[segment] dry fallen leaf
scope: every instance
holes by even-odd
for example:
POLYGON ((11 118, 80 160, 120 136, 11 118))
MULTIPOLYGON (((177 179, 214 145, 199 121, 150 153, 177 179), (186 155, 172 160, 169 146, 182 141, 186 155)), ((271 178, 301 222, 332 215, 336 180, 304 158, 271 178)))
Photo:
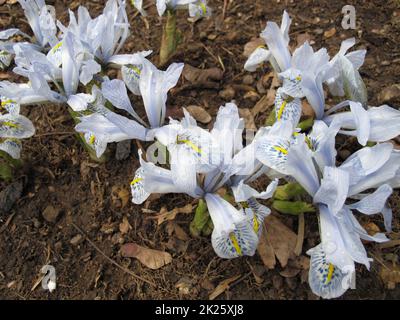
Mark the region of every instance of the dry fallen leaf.
POLYGON ((172 262, 172 256, 167 252, 155 250, 140 246, 134 243, 126 243, 121 248, 121 255, 124 257, 135 258, 139 260, 142 264, 151 269, 158 269, 172 262))
POLYGON ((118 207, 124 208, 129 202, 131 193, 124 187, 120 186, 113 186, 111 191, 112 195, 112 202, 118 207), (119 202, 120 200, 120 204, 119 202))
POLYGON ((0 72, 0 80, 5 80, 9 78, 9 74, 6 72, 0 72))
POLYGON ((293 258, 295 255, 294 251, 296 246, 297 240, 297 235, 290 229, 280 221, 277 217, 271 215, 266 218, 264 223, 266 227, 266 237, 268 241, 271 245, 278 260, 283 268, 287 265, 289 258, 293 258))
POLYGON ((292 278, 298 275, 301 270, 299 269, 287 266, 285 269, 279 272, 280 275, 286 278, 292 278))
POLYGON ((382 280, 385 284, 388 289, 395 289, 396 285, 400 282, 400 266, 390 265, 388 266, 381 266, 381 268, 379 274, 382 280))
POLYGON ((203 85, 208 84, 211 82, 219 81, 222 80, 223 76, 223 72, 221 69, 214 67, 215 68, 203 69, 196 68, 187 64, 186 63, 182 73, 183 77, 193 85, 199 85, 199 86, 203 85))
POLYGON ((302 102, 302 112, 305 117, 310 118, 315 118, 315 113, 313 109, 309 103, 305 100, 303 101, 302 102))
POLYGON ((125 217, 123 217, 123 220, 121 224, 120 222, 119 229, 121 233, 121 234, 125 234, 128 233, 129 230, 132 229, 131 225, 129 223, 127 218, 125 217))
POLYGON ((259 100, 260 96, 258 93, 253 90, 251 90, 247 92, 243 95, 244 100, 245 99, 247 99, 251 101, 255 102, 259 100))
POLYGON ((240 278, 240 275, 238 275, 224 280, 220 283, 218 285, 214 291, 209 295, 209 300, 213 300, 224 292, 228 289, 230 284, 240 278))
POLYGON ((173 235, 171 234, 175 234, 176 238, 183 241, 187 241, 190 239, 186 232, 184 231, 182 227, 179 226, 176 222, 170 221, 169 221, 166 227, 167 232, 170 237, 173 235))
POLYGON ((324 32, 324 37, 326 38, 330 38, 336 34, 336 28, 334 27, 324 32))
POLYGON ((203 108, 199 106, 191 105, 186 108, 190 114, 194 117, 194 119, 204 124, 209 124, 207 123, 211 122, 212 118, 208 112, 203 108))
POLYGON ((243 55, 247 58, 259 47, 265 45, 265 40, 261 38, 256 38, 254 39, 253 39, 249 42, 245 44, 244 49, 243 55))
POLYGON ((255 117, 260 113, 264 112, 269 108, 274 105, 275 97, 275 90, 271 89, 270 89, 267 94, 263 96, 251 110, 253 117, 255 117))
POLYGON ((166 221, 175 219, 176 215, 180 213, 184 213, 186 214, 191 213, 193 212, 193 208, 192 204, 187 204, 186 206, 179 208, 175 208, 171 211, 167 211, 165 207, 162 207, 159 214, 151 218, 157 219, 157 224, 159 225, 166 221))
POLYGON ((250 109, 246 108, 239 108, 239 113, 240 117, 244 119, 245 124, 245 128, 249 130, 257 131, 257 128, 255 124, 254 117, 250 109))
POLYGON ((276 262, 274 250, 272 246, 269 242, 264 231, 262 234, 259 240, 258 246, 257 250, 265 266, 269 269, 273 269, 275 268, 276 262))
POLYGON ((364 227, 364 228, 370 236, 374 236, 377 233, 381 232, 379 228, 376 224, 372 222, 369 222, 362 226, 364 227))
POLYGON ((185 277, 183 277, 175 284, 175 288, 177 288, 178 289, 180 294, 184 295, 188 295, 190 294, 192 290, 193 284, 191 280, 185 277))
POLYGON ((379 99, 380 103, 386 103, 395 101, 399 99, 400 97, 400 84, 394 84, 390 86, 385 88, 380 92, 378 96, 378 101, 379 99))
POLYGON ((301 33, 297 35, 296 40, 296 44, 297 42, 296 48, 300 47, 301 46, 307 41, 310 43, 312 41, 312 37, 309 33, 305 32, 307 33, 301 33))

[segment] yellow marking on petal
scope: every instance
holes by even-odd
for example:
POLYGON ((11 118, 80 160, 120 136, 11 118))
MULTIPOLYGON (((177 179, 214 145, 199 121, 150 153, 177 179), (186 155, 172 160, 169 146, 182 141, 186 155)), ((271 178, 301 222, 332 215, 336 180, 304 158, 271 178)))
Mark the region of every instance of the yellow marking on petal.
POLYGON ((325 284, 329 284, 330 283, 332 279, 333 273, 335 269, 334 265, 330 263, 329 266, 327 278, 325 284))
POLYGON ((240 247, 237 239, 234 233, 232 231, 229 236, 236 251, 239 255, 242 255, 242 251, 240 247))
POLYGON ((62 41, 60 42, 53 47, 52 52, 53 53, 54 53, 61 47, 63 42, 62 41))
POLYGON ((177 140, 178 145, 179 143, 183 144, 182 143, 187 145, 196 152, 196 153, 201 154, 202 152, 201 148, 197 146, 191 141, 187 139, 183 139, 185 140, 177 140))
POLYGON ((1 101, 1 106, 3 107, 8 104, 15 103, 16 103, 16 102, 10 99, 6 99, 8 100, 1 101))
POLYGON ((302 77, 301 79, 301 76, 297 76, 295 79, 295 80, 300 81, 301 81, 302 77))
POLYGON ((312 145, 312 143, 308 136, 305 136, 305 141, 309 148, 309 149, 313 150, 312 145))
POLYGON ((288 151, 284 148, 278 146, 274 146, 273 148, 278 151, 284 154, 288 154, 288 151))
POLYGON ((261 49, 266 49, 266 46, 264 45, 260 45, 255 49, 263 48, 261 49))
POLYGON ((285 106, 286 108, 287 102, 285 99, 279 109, 277 117, 278 121, 279 120, 281 119, 285 106))
POLYGON ((95 142, 96 137, 93 135, 91 135, 89 139, 89 142, 92 146, 95 142))
POLYGON ((140 75, 141 74, 141 70, 137 67, 132 65, 131 67, 130 65, 130 69, 134 71, 136 74, 140 75))
POLYGON ((2 124, 2 125, 7 126, 13 128, 19 128, 19 125, 9 121, 4 121, 2 124))
POLYGON ((207 9, 206 5, 202 2, 200 2, 200 6, 203 14, 205 16, 207 12, 207 9))
POLYGON ((253 221, 253 229, 255 232, 256 233, 258 232, 259 228, 259 223, 255 215, 254 214, 253 221))
POLYGON ((133 185, 134 185, 139 182, 143 180, 143 178, 137 178, 133 180, 132 180, 130 184, 133 185))

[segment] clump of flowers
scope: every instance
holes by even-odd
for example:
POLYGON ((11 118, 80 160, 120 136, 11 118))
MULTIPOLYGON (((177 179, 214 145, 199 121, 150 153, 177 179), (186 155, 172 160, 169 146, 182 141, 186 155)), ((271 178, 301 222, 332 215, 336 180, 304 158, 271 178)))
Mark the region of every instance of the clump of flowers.
MULTIPOLYGON (((339 52, 331 59, 325 48, 315 51, 307 41, 292 53, 289 49, 289 28, 292 21, 284 11, 281 27, 270 21, 261 35, 266 44, 253 52, 244 66, 247 71, 254 71, 268 60, 281 81, 281 87, 276 92, 274 108, 265 126, 260 128, 248 145, 243 143, 244 120, 240 118, 237 105, 233 101, 220 107, 212 129, 208 131, 200 127, 192 116, 185 110, 183 120, 171 119, 165 124, 168 91, 176 85, 183 70, 183 63, 173 63, 164 71, 160 70, 147 59, 151 51, 123 54, 119 53, 129 34, 129 25, 125 9, 125 0, 109 0, 100 16, 92 18, 85 7, 78 7, 77 17, 71 11, 68 27, 55 20, 54 9, 40 0, 19 0, 35 37, 28 36, 15 28, 0 32, 0 68, 8 68, 15 61, 14 72, 28 80, 24 83, 0 82, 0 156, 5 160, 0 163, 0 177, 8 177, 14 160, 20 157, 21 145, 19 140, 33 135, 35 130, 31 122, 20 114, 20 106, 49 102, 67 105, 84 144, 97 160, 103 155, 109 143, 133 139, 156 142, 147 149, 139 151, 140 165, 130 182, 133 203, 142 204, 153 193, 184 193, 197 200, 198 204, 190 229, 193 235, 211 235, 212 246, 219 257, 228 259, 254 255, 264 226, 264 219, 272 212, 261 200, 269 200, 272 207, 280 212, 294 214, 314 213, 318 215, 320 230, 320 244, 306 252, 310 255, 309 283, 313 292, 324 298, 336 298, 355 286, 355 262, 370 267, 371 261, 361 240, 383 242, 389 240, 384 233, 369 235, 356 218, 359 213, 367 215, 382 214, 386 231, 391 231, 392 213, 386 202, 394 188, 400 187, 400 153, 389 141, 400 134, 400 111, 387 106, 369 107, 366 88, 358 70, 364 62, 365 50, 347 51, 356 44, 353 38, 342 42, 339 52), (336 159, 336 138, 338 134, 356 137, 361 147, 341 164, 336 159), (148 122, 141 119, 127 92, 142 98, 148 122), (315 117, 305 125, 301 121, 304 98, 315 111, 315 117), (324 85, 333 96, 346 98, 343 102, 331 107, 325 103, 324 85), (252 183, 263 176, 269 177, 270 182, 264 190, 256 190, 252 183), (122 79, 111 79, 106 75, 109 68, 120 68, 122 79), (30 43, 12 41, 16 35, 28 39, 30 43)), ((159 15, 167 14, 160 55, 161 64, 165 64, 176 48, 177 37, 175 9, 188 7, 190 16, 198 18, 211 15, 205 0, 170 0, 156 2, 159 15)), ((136 8, 145 15, 142 1, 132 1, 136 8)))
POLYGON ((274 109, 266 127, 260 128, 250 143, 244 147, 242 137, 244 126, 234 102, 220 107, 213 129, 209 132, 199 127, 194 119, 185 110, 185 117, 180 122, 171 118, 169 124, 153 130, 152 135, 168 151, 154 153, 154 149, 148 149, 145 155, 140 151, 140 165, 131 181, 132 201, 137 204, 143 203, 151 193, 184 193, 200 201, 190 227, 192 234, 211 235, 211 241, 216 254, 223 258, 234 258, 255 253, 262 230, 263 220, 272 211, 256 199, 271 199, 272 206, 281 213, 300 214, 316 212, 319 218, 321 243, 307 252, 310 256, 309 284, 314 293, 324 298, 340 297, 346 290, 355 286, 355 262, 370 267, 370 260, 361 240, 383 242, 389 240, 384 233, 369 235, 356 218, 357 213, 369 215, 382 213, 386 230, 390 232, 392 214, 386 202, 393 189, 400 187, 400 154, 389 141, 400 134, 399 111, 388 106, 368 107, 365 86, 358 71, 364 61, 365 51, 346 52, 355 43, 354 39, 344 41, 338 54, 331 59, 325 48, 316 51, 306 42, 291 54, 288 47, 290 19, 285 11, 281 28, 270 21, 262 34, 268 47, 256 49, 244 67, 253 72, 263 61, 270 61, 282 82, 282 86, 277 90, 274 109), (336 138, 338 134, 355 136, 362 147, 339 166, 336 160, 336 138), (316 113, 310 125, 301 128, 302 104, 305 97, 316 113), (324 97, 323 85, 328 87, 332 95, 345 96, 348 100, 328 109, 324 97), (266 190, 259 192, 250 184, 265 174, 271 181, 266 190), (349 111, 337 112, 349 106, 349 111), (278 178, 284 183, 278 186, 278 178))
POLYGON ((0 178, 7 180, 12 178, 13 174, 13 169, 18 166, 22 147, 20 140, 33 136, 35 132, 35 128, 30 120, 24 116, 20 114, 20 110, 19 105, 12 100, 2 96, 0 96, 0 178))
MULTIPOLYGON (((81 139, 93 159, 98 160, 105 150, 107 143, 129 139, 152 140, 149 129, 161 126, 165 116, 165 105, 168 90, 176 85, 184 64, 172 64, 165 72, 158 69, 146 58, 152 51, 144 51, 131 54, 123 54, 119 53, 130 33, 125 1, 119 0, 108 0, 100 16, 92 18, 85 7, 80 6, 77 11, 77 16, 70 10, 70 20, 68 26, 62 25, 59 21, 55 22, 54 11, 42 1, 19 1, 35 34, 35 44, 9 42, 2 43, 15 58, 14 73, 28 79, 26 83, 14 83, 7 81, 0 81, 0 95, 4 97, 4 101, 11 101, 19 111, 20 106, 48 103, 67 105, 70 113, 77 125, 76 130, 81 133, 81 139), (150 127, 140 118, 129 100, 127 88, 134 94, 142 96, 150 127), (112 68, 121 69, 122 80, 108 78, 105 74, 112 68), (113 111, 119 109, 131 115, 134 120, 122 116, 113 111), (103 129, 100 133, 99 126, 103 129)), ((0 32, 0 39, 21 33, 17 28, 0 32)), ((12 61, 3 59, 3 66, 8 66, 12 61)))
MULTIPOLYGON (((400 187, 400 152, 394 149, 392 143, 386 142, 400 134, 399 111, 388 106, 368 107, 366 89, 358 70, 363 64, 366 50, 347 52, 355 43, 355 39, 348 39, 342 42, 339 52, 331 60, 325 48, 316 51, 306 42, 291 54, 288 46, 289 38, 288 34, 291 20, 285 11, 280 27, 275 22, 268 22, 266 29, 260 34, 268 46, 258 48, 252 53, 245 65, 245 70, 254 71, 265 61, 269 61, 282 82, 282 86, 277 90, 274 111, 269 119, 271 130, 256 140, 255 157, 266 166, 280 174, 282 178, 290 182, 294 180, 312 197, 314 205, 318 208, 321 243, 307 252, 311 257, 309 276, 309 284, 314 293, 324 298, 333 298, 341 296, 347 289, 355 287, 355 262, 363 264, 369 269, 371 260, 368 256, 361 239, 370 241, 383 242, 389 240, 382 232, 370 237, 355 217, 355 211, 368 215, 382 213, 387 231, 391 230, 392 212, 385 204, 393 189, 400 187), (339 166, 336 165, 335 137, 338 133, 357 137, 358 142, 364 147, 353 154, 339 166), (298 127, 302 112, 302 101, 305 97, 315 112, 315 119, 310 132, 302 132, 298 127), (330 108, 326 105, 323 87, 325 83, 333 96, 344 97, 348 99, 330 108), (348 106, 350 111, 337 112, 348 106)), ((281 212, 285 212, 285 206, 280 205, 281 212)))

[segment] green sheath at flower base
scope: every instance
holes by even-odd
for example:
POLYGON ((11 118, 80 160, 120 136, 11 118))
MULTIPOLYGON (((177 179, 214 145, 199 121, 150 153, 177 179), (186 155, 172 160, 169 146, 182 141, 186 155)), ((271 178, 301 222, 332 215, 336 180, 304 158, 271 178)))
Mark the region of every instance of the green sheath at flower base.
POLYGON ((179 37, 179 33, 176 27, 176 12, 173 10, 167 10, 167 20, 165 26, 164 24, 160 52, 160 66, 164 66, 169 60, 175 52, 180 41, 179 37))
POLYGON ((202 230, 202 235, 207 237, 210 236, 213 231, 214 227, 211 217, 208 220, 207 224, 205 226, 202 230))
POLYGON ((271 110, 271 111, 268 117, 265 122, 265 126, 272 126, 276 121, 276 116, 274 110, 271 110))
POLYGON ((12 171, 12 167, 8 164, 5 162, 0 162, 0 179, 3 180, 8 181, 12 180, 13 175, 12 171))
POLYGON ((307 203, 302 201, 292 201, 276 200, 272 202, 272 207, 276 210, 281 213, 287 214, 296 215, 303 213, 309 213, 314 212, 316 211, 312 204, 307 203))
POLYGON ((206 203, 203 199, 200 199, 198 205, 196 209, 194 218, 190 225, 190 231, 193 236, 197 238, 202 233, 203 227, 204 229, 207 225, 210 219, 210 215, 209 215, 206 203))
POLYGON ((6 153, 0 150, 0 179, 4 180, 9 181, 13 178, 13 174, 14 170, 22 166, 22 161, 18 159, 14 159, 6 153))
MULTIPOLYGON (((79 133, 76 133, 75 137, 76 136, 78 140, 89 154, 90 158, 94 161, 99 163, 103 163, 107 161, 108 157, 108 153, 106 152, 99 158, 97 157, 96 152, 94 149, 89 146, 85 139, 83 135, 79 133)), ((68 107, 68 110, 71 116, 76 124, 80 122, 78 117, 82 116, 77 112, 73 111, 72 108, 68 107)))
POLYGON ((307 193, 302 186, 298 183, 287 183, 287 184, 280 186, 277 187, 274 195, 274 199, 279 200, 289 200, 293 199, 297 196, 300 196, 308 194, 307 193))
POLYGON ((306 119, 300 122, 297 127, 301 129, 301 131, 305 131, 309 129, 313 126, 314 122, 314 119, 313 118, 310 118, 306 119))

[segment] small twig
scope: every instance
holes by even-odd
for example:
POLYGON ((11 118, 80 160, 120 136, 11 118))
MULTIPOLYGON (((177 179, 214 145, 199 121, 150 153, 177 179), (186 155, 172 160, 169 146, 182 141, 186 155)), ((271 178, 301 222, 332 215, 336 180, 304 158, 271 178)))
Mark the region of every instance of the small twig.
POLYGON ((384 262, 379 258, 371 252, 370 253, 370 254, 378 263, 382 265, 385 269, 390 270, 390 268, 388 268, 384 262))
POLYGON ((94 248, 99 253, 111 263, 122 270, 123 271, 127 273, 133 277, 155 287, 159 287, 156 284, 148 280, 141 277, 130 270, 122 266, 115 261, 109 257, 92 241, 90 239, 87 235, 84 230, 83 230, 78 226, 75 223, 71 222, 72 226, 83 235, 86 239, 94 248))
POLYGON ((6 222, 4 224, 0 229, 0 233, 2 233, 8 226, 9 225, 13 218, 16 214, 16 212, 13 213, 8 217, 6 222))
POLYGON ((73 135, 77 133, 75 132, 50 132, 46 133, 38 134, 32 137, 36 138, 45 136, 60 135, 73 135))
POLYGON ((223 10, 222 15, 222 20, 225 20, 226 11, 229 4, 229 0, 224 0, 223 10))
POLYGON ((206 45, 202 44, 202 45, 204 48, 217 63, 221 65, 222 69, 226 68, 222 65, 224 64, 221 64, 221 58, 219 58, 213 54, 213 53, 206 45))
POLYGON ((249 277, 250 276, 252 275, 252 271, 249 272, 242 277, 237 280, 228 286, 228 289, 231 289, 238 284, 249 277))
POLYGON ((379 248, 381 249, 385 249, 400 245, 400 239, 396 240, 393 240, 379 244, 379 248))
POLYGON ((305 225, 304 213, 300 213, 298 217, 299 217, 298 222, 298 232, 296 245, 294 251, 294 253, 298 256, 301 254, 303 246, 304 239, 305 225))

